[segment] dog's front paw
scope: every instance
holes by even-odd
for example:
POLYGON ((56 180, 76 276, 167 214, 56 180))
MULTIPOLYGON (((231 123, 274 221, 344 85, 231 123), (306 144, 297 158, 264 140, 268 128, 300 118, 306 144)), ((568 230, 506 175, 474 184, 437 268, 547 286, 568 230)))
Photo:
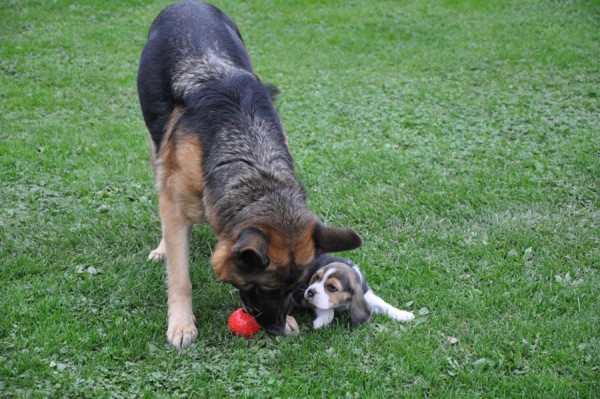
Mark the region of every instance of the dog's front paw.
POLYGON ((182 349, 193 343, 197 340, 198 335, 198 331, 193 316, 190 319, 171 322, 169 322, 167 333, 167 338, 169 342, 173 346, 178 349, 182 349))
POLYGON ((164 239, 161 239, 161 241, 158 247, 150 252, 149 257, 148 255, 148 260, 154 261, 158 261, 165 260, 166 258, 166 246, 164 242, 164 239))
POLYGON ((288 315, 286 318, 286 324, 285 331, 284 335, 288 336, 293 335, 295 335, 299 333, 299 328, 298 324, 295 319, 291 316, 288 315))

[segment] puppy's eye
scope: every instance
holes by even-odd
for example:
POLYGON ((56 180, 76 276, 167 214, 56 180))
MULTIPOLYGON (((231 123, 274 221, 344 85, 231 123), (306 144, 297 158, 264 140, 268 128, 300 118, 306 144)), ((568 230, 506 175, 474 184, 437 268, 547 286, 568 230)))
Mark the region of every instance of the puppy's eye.
POLYGON ((333 292, 332 293, 337 291, 337 288, 332 284, 327 284, 327 286, 326 287, 329 292, 333 292))

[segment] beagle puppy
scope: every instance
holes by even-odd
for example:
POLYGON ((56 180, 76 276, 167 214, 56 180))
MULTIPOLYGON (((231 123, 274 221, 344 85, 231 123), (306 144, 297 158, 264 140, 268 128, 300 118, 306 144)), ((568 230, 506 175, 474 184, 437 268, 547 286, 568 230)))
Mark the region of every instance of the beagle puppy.
POLYGON ((316 317, 313 322, 313 327, 317 329, 330 323, 333 319, 335 311, 350 310, 351 318, 354 325, 359 325, 367 322, 373 312, 385 314, 398 321, 412 321, 414 317, 413 313, 398 309, 389 304, 379 297, 370 289, 358 267, 352 262, 345 259, 322 255, 314 261, 312 269, 312 277, 300 287, 294 297, 296 304, 302 307, 309 307, 314 310, 316 317))

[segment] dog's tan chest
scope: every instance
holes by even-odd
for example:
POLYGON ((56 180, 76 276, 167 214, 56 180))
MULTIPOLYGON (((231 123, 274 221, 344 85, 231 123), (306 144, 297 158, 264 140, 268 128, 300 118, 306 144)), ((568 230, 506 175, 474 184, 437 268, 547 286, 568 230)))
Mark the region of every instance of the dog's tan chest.
POLYGON ((202 168, 202 150, 196 137, 190 134, 172 142, 167 142, 160 151, 155 164, 159 196, 168 196, 176 207, 179 213, 192 223, 199 223, 205 221, 206 217, 202 198, 205 186, 202 168))

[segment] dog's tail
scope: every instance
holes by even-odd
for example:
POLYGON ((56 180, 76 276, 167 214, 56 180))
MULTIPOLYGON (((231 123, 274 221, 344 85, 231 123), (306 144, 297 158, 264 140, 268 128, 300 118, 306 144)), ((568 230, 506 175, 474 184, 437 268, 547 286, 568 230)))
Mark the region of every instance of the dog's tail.
POLYGON ((385 314, 394 319, 398 321, 412 321, 415 317, 413 313, 406 311, 400 310, 384 301, 383 299, 374 294, 372 290, 369 290, 364 296, 366 301, 368 302, 371 308, 374 313, 380 313, 385 314))

